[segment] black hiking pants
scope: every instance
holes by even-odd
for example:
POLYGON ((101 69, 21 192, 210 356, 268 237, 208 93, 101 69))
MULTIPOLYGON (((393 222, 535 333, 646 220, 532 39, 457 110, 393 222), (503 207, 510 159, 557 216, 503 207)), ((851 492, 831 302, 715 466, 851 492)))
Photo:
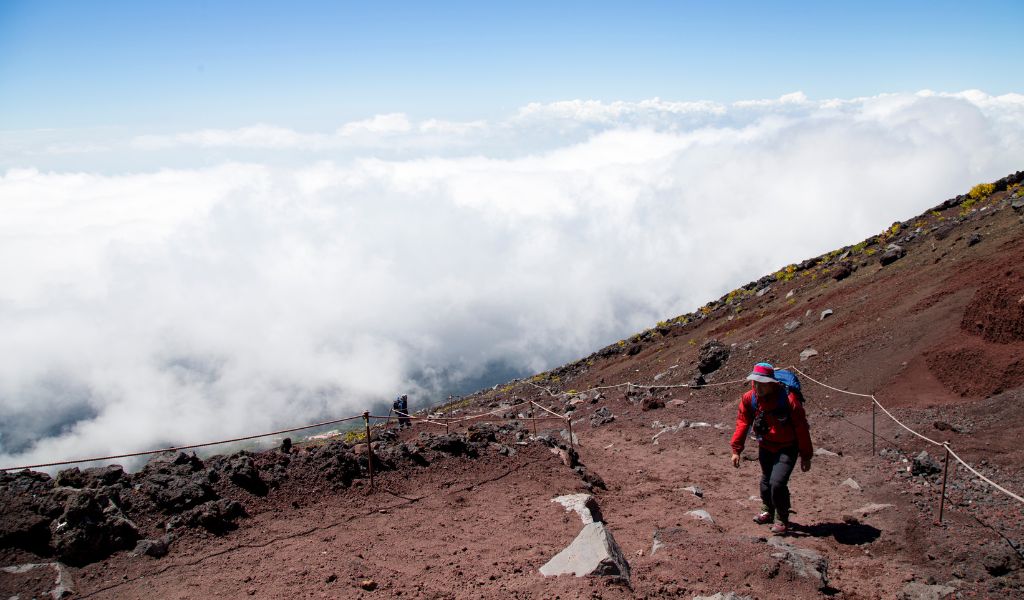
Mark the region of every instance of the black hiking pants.
POLYGON ((759 448, 759 461, 762 471, 762 478, 760 484, 760 492, 761 498, 769 513, 777 516, 781 522, 788 523, 790 508, 790 495, 788 487, 788 482, 797 462, 798 449, 795 445, 776 452, 769 451, 763 448, 759 448))

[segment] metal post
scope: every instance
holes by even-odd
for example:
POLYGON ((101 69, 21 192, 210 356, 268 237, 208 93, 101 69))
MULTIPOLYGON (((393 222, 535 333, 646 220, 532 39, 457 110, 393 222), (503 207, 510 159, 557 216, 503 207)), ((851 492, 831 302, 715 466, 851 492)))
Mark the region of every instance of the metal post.
POLYGON ((944 503, 946 491, 946 487, 948 474, 949 458, 949 447, 944 445, 946 452, 945 452, 943 476, 942 490, 941 494, 939 516, 938 522, 941 524, 943 520, 944 508, 944 503))
POLYGON ((568 428, 570 445, 573 450, 575 450, 573 438, 572 426, 572 422, 571 417, 567 417, 568 428))
POLYGON ((876 456, 876 403, 874 399, 872 399, 872 456, 876 456))
POLYGON ((536 410, 532 408, 531 412, 534 430, 535 438, 538 434, 537 427, 536 414, 536 410))
POLYGON ((370 434, 369 417, 369 412, 365 410, 363 414, 366 432, 366 439, 368 454, 368 469, 370 480, 370 488, 373 489, 374 485, 373 460, 374 459, 370 434))
POLYGON ((449 432, 449 420, 446 416, 445 420, 446 434, 446 436, 449 432))

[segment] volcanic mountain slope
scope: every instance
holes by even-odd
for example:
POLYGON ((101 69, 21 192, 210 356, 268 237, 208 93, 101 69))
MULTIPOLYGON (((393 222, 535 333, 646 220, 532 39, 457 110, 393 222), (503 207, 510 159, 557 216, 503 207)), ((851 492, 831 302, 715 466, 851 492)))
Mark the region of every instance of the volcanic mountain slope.
POLYGON ((410 431, 376 428, 372 462, 366 445, 331 444, 207 459, 178 455, 160 456, 135 475, 111 469, 63 472, 55 481, 41 474, 10 474, 0 481, 5 512, 0 521, 0 593, 38 598, 60 585, 73 596, 103 598, 311 597, 554 598, 697 597, 729 592, 753 598, 1020 597, 1024 592, 1020 543, 1024 540, 1024 505, 982 482, 962 467, 950 467, 942 525, 937 523, 943 451, 877 412, 877 454, 873 456, 871 399, 839 391, 871 394, 906 426, 951 448, 978 471, 1019 495, 1024 488, 1020 440, 1024 431, 1024 236, 1022 172, 948 201, 863 243, 784 268, 702 307, 550 372, 474 395, 442 410, 446 418, 492 412, 470 424, 418 421, 410 431), (792 476, 796 531, 780 539, 753 522, 759 473, 752 441, 738 470, 730 466, 728 445, 744 375, 760 360, 801 369, 816 454, 811 471, 792 476), (629 564, 629 577, 544 577, 537 570, 570 543, 583 526, 578 517, 550 499, 570 493, 593 493, 602 519, 629 564), (568 414, 577 443, 568 446, 568 428, 530 400, 559 415, 568 414), (372 490, 368 479, 371 462, 376 469, 372 490))

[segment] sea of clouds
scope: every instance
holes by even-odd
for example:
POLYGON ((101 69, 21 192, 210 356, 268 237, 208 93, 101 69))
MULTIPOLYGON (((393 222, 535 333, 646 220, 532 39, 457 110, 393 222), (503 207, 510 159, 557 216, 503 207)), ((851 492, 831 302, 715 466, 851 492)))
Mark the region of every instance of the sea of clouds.
POLYGON ((686 311, 782 266, 867 237, 967 189, 1024 167, 1024 96, 969 91, 813 101, 798 93, 777 99, 732 103, 570 101, 526 106, 498 120, 457 122, 385 114, 314 133, 271 124, 170 133, 9 132, 0 155, 0 467, 217 439, 362 412, 406 391, 417 405, 437 401, 453 392, 551 368, 686 311))

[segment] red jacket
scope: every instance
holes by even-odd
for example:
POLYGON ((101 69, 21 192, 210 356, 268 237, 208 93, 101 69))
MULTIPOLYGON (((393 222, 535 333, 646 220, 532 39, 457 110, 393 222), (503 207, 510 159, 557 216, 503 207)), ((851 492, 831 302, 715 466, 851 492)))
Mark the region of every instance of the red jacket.
MULTIPOLYGON (((802 458, 811 459, 813 451, 806 414, 800 400, 791 391, 786 399, 789 405, 789 417, 785 423, 781 422, 774 413, 780 398, 758 398, 758 411, 764 411, 769 430, 759 443, 761 447, 773 452, 796 445, 802 458)), ((735 431, 731 441, 732 450, 738 454, 742 452, 748 432, 755 418, 755 413, 752 405, 753 389, 744 394, 739 405, 735 431)))

